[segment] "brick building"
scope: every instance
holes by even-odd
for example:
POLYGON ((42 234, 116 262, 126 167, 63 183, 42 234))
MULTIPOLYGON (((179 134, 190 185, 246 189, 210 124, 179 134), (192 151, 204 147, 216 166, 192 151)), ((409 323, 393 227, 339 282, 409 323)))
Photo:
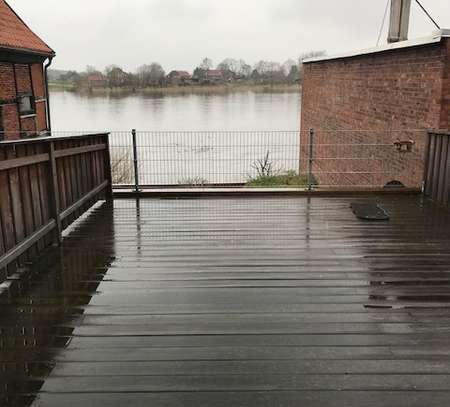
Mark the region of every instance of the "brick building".
POLYGON ((50 122, 46 81, 46 70, 55 54, 53 50, 47 45, 35 34, 31 30, 11 8, 4 0, 0 0, 0 139, 14 139, 22 137, 35 135, 50 130, 50 122), (45 60, 49 62, 44 66, 45 60))
POLYGON ((304 61, 304 70, 301 126, 302 130, 301 164, 304 170, 308 148, 307 129, 316 129, 315 141, 316 147, 315 155, 318 159, 314 164, 313 169, 321 185, 338 185, 383 186, 392 181, 399 181, 405 185, 415 187, 421 185, 423 172, 423 157, 427 129, 449 129, 450 122, 450 30, 442 30, 427 38, 399 42, 368 50, 331 57, 318 58, 304 61))

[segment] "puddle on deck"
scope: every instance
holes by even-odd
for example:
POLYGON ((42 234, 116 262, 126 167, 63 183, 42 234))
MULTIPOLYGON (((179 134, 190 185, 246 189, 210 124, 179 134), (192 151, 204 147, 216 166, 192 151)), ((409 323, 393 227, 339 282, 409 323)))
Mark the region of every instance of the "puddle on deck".
POLYGON ((355 219, 348 204, 356 199, 334 198, 225 199, 168 201, 161 200, 115 201, 114 208, 100 207, 74 228, 61 249, 55 249, 33 268, 30 276, 0 298, 0 330, 1 406, 8 406, 172 406, 270 406, 274 405, 349 406, 442 406, 450 396, 450 213, 412 197, 384 197, 381 202, 391 215, 391 222, 372 224, 355 219))

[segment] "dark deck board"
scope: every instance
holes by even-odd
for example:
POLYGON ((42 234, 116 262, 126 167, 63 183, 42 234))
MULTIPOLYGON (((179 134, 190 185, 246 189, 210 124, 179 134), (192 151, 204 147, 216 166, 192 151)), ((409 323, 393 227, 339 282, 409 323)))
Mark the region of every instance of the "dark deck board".
POLYGON ((426 406, 447 407, 450 396, 450 391, 434 391, 430 392, 410 391, 342 391, 285 391, 207 392, 130 393, 126 394, 121 393, 55 394, 44 394, 39 397, 36 403, 37 407, 59 407, 63 405, 73 407, 95 407, 99 406, 120 407, 141 407, 145 405, 171 407, 224 407, 237 406, 241 407, 270 406, 299 407, 299 405, 307 407, 313 406, 328 407, 344 406, 349 407, 385 407, 389 406, 402 407, 422 407, 426 406))
POLYGON ((167 407, 294 406, 328 407, 447 406, 450 392, 450 213, 419 197, 388 195, 378 200, 391 216, 390 223, 369 223, 356 219, 349 206, 352 201, 366 202, 366 197, 326 197, 178 200, 117 200, 113 208, 99 207, 72 228, 61 250, 56 249, 32 269, 30 277, 12 286, 0 299, 0 405, 23 407, 31 404, 42 407, 163 406, 167 407))

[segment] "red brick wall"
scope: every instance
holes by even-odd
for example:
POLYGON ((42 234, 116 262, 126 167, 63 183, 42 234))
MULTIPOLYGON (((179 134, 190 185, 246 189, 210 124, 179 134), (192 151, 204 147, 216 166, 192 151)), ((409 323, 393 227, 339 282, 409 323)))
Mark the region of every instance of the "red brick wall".
POLYGON ((14 79, 13 69, 13 65, 9 63, 0 63, 0 100, 7 100, 14 99, 16 96, 15 84, 14 79))
POLYGON ((19 127, 16 104, 10 104, 13 103, 16 95, 13 71, 13 65, 9 63, 0 63, 0 100, 2 104, 0 106, 1 111, 0 118, 2 121, 0 128, 5 128, 3 129, 12 131, 5 133, 5 138, 17 138, 19 135, 18 131, 19 127), (16 131, 16 135, 10 133, 16 131))
POLYGON ((36 103, 36 130, 40 132, 41 131, 43 131, 47 129, 46 122, 46 106, 45 102, 40 102, 36 103))
MULTIPOLYGON (((448 98, 447 111, 443 113, 442 91, 445 86, 444 70, 449 68, 446 62, 448 51, 448 40, 441 43, 380 53, 305 64, 304 69, 301 127, 304 134, 310 128, 316 129, 316 146, 314 170, 321 184, 339 185, 382 186, 393 180, 397 180, 409 186, 418 186, 422 183, 423 155, 426 133, 425 129, 441 127, 445 122, 441 117, 448 117, 448 98), (392 143, 399 140, 413 140, 415 144, 412 153, 398 152, 392 143), (405 129, 421 131, 406 132, 405 129), (376 147, 363 144, 378 144, 376 147), (324 144, 334 144, 325 148, 324 144)), ((307 146, 307 141, 304 135, 301 140, 302 146, 301 163, 304 171, 307 146)))
POLYGON ((21 119, 21 129, 25 134, 25 136, 29 136, 36 132, 36 117, 27 117, 21 119))
POLYGON ((30 65, 26 64, 16 64, 0 62, 0 108, 2 113, 1 117, 6 139, 14 139, 20 137, 20 132, 27 133, 33 133, 37 131, 43 131, 47 129, 46 116, 45 87, 43 69, 42 64, 39 63, 30 65), (36 115, 31 117, 20 118, 16 100, 18 95, 25 93, 33 93, 37 101, 36 106, 36 115))
POLYGON ((19 93, 31 93, 32 91, 30 71, 30 69, 29 65, 19 64, 15 64, 16 77, 17 85, 17 89, 19 93))
POLYGON ((32 77, 33 83, 34 94, 36 98, 44 98, 45 96, 45 88, 44 81, 43 68, 41 64, 33 64, 31 68, 32 77))
POLYGON ((440 128, 450 130, 450 39, 446 39, 446 62, 444 70, 444 80, 443 85, 442 100, 441 119, 440 128))
POLYGON ((19 118, 18 114, 17 105, 13 104, 4 105, 0 106, 2 113, 3 125, 5 133, 5 139, 10 139, 8 140, 16 139, 20 138, 20 131, 19 118))

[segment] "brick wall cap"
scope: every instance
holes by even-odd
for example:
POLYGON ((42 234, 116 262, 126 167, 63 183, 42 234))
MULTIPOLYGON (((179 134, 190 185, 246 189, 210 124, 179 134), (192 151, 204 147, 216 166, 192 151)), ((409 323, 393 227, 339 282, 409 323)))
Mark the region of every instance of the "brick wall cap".
POLYGON ((319 57, 307 59, 302 62, 305 64, 342 59, 385 52, 414 47, 429 45, 435 44, 441 42, 443 38, 450 37, 450 29, 443 29, 436 31, 430 36, 407 40, 395 43, 387 44, 377 47, 366 49, 353 51, 345 53, 328 56, 319 57))

